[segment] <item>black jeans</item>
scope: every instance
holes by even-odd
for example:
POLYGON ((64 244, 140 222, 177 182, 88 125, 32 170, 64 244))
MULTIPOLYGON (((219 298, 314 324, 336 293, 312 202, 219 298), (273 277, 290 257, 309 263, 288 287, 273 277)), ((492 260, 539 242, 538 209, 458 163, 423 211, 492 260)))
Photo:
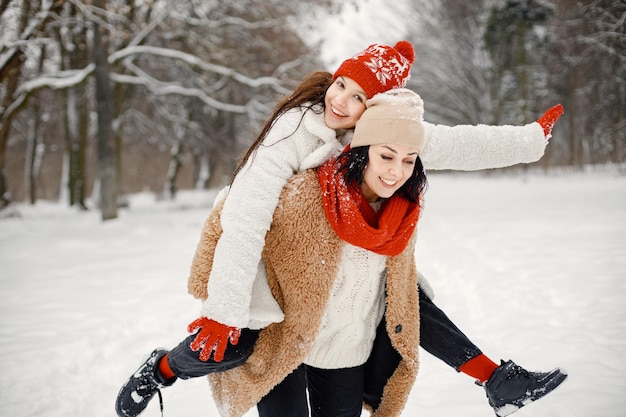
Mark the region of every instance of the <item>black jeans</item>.
MULTIPOLYGON (((366 378, 366 366, 328 370, 311 367, 303 364, 298 367, 279 384, 276 388, 263 398, 257 406, 260 417, 277 416, 285 417, 308 416, 310 401, 312 417, 360 417, 364 395, 364 382, 366 378), (310 396, 307 402, 307 388, 310 396)), ((242 329, 238 344, 227 346, 222 362, 215 362, 212 357, 207 361, 199 360, 199 352, 191 351, 190 344, 196 338, 195 334, 190 335, 168 353, 168 364, 177 377, 186 379, 203 376, 216 372, 226 371, 244 363, 252 352, 260 331, 247 329, 242 329)))
POLYGON ((455 325, 441 309, 434 304, 432 300, 425 295, 420 288, 419 293, 420 319, 420 346, 428 352, 458 371, 461 366, 482 353, 480 349, 455 325))
POLYGON ((190 335, 168 353, 168 364, 176 376, 182 379, 187 379, 196 377, 205 376, 211 373, 225 371, 241 365, 245 362, 252 352, 260 330, 242 329, 238 344, 233 346, 229 344, 224 354, 224 359, 220 362, 215 362, 212 357, 206 361, 199 360, 199 355, 200 351, 196 352, 192 351, 190 347, 191 342, 195 339, 196 334, 190 335))
POLYGON ((366 378, 366 365, 356 367, 336 369, 322 369, 302 364, 257 404, 257 410, 260 417, 309 417, 309 403, 312 417, 357 417, 361 416, 364 393, 364 382, 366 378), (307 403, 307 388, 309 398, 307 403))
MULTIPOLYGON (((358 401, 358 410, 363 401, 375 409, 379 406, 385 384, 396 368, 401 358, 392 345, 385 328, 384 318, 378 327, 375 342, 368 361, 361 367, 327 371, 302 365, 295 370, 262 399, 257 406, 259 417, 308 417, 308 405, 306 392, 308 387, 313 417, 325 417, 324 410, 330 410, 333 416, 348 416, 354 412, 355 396, 359 396, 358 401), (346 383, 343 379, 362 381, 362 386, 358 387, 346 383), (331 379, 325 386, 322 382, 326 378, 331 379)), ((458 371, 459 367, 482 352, 471 342, 444 313, 419 289, 420 317, 420 345, 427 351, 458 371)), ((216 362, 211 359, 205 362, 199 359, 199 352, 193 352, 189 347, 196 335, 191 335, 168 353, 168 363, 176 375, 182 379, 204 376, 210 373, 231 369, 244 363, 252 352, 260 331, 247 329, 243 329, 238 344, 234 346, 228 345, 222 362, 216 362)))
MULTIPOLYGON (((455 325, 442 310, 437 307, 420 289, 419 294, 420 316, 420 346, 456 370, 469 360, 481 354, 481 350, 455 325)), ((392 345, 385 328, 384 318, 378 327, 373 349, 364 369, 363 401, 374 409, 378 408, 382 397, 384 386, 395 370, 401 358, 392 345)), ((306 376, 300 370, 290 375, 273 389, 257 406, 260 417, 308 417, 308 411, 306 399, 306 376)))

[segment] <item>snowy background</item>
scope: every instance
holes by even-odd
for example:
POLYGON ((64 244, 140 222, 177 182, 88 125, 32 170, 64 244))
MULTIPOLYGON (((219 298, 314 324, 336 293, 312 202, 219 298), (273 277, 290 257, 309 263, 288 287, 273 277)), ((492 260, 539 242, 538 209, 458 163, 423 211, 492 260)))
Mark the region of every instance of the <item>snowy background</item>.
POLYGON ((392 45, 406 37, 407 27, 411 22, 407 17, 411 12, 411 6, 407 0, 396 0, 392 2, 385 0, 365 0, 358 2, 343 2, 340 14, 324 15, 317 20, 305 40, 312 45, 319 43, 322 61, 326 64, 327 71, 334 72, 343 60, 360 52, 370 45, 376 43, 392 45))
MULTIPOLYGON (((418 263, 436 291, 436 301, 491 359, 511 359, 531 370, 548 370, 559 365, 568 371, 569 379, 552 395, 518 412, 515 416, 622 417, 626 413, 626 174, 615 167, 583 173, 525 173, 482 176, 474 174, 430 174, 427 206, 419 226, 418 263)), ((1 213, 0 229, 0 415, 15 417, 115 417, 114 402, 119 387, 155 346, 171 347, 184 337, 186 324, 197 317, 199 303, 186 294, 186 277, 203 222, 215 193, 182 192, 176 202, 156 201, 152 194, 132 195, 130 208, 121 211, 119 219, 101 223, 99 211, 77 212, 62 205, 41 202, 34 206, 15 206, 1 213)), ((420 373, 403 416, 451 417, 493 416, 482 391, 469 376, 457 373, 422 350, 420 373)), ((204 378, 180 382, 164 391, 165 416, 218 416, 204 378)), ((142 416, 159 417, 158 401, 153 401, 142 416)))

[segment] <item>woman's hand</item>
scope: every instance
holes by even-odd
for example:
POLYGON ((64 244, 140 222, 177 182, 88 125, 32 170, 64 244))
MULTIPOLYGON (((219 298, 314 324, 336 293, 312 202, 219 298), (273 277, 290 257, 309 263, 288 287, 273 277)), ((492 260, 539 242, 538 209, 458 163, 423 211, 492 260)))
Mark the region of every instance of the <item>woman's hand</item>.
POLYGON ((222 324, 206 317, 200 317, 188 325, 188 331, 191 333, 197 332, 196 338, 191 342, 190 347, 194 352, 202 349, 199 355, 200 360, 207 361, 210 357, 212 352, 214 351, 213 359, 217 362, 221 362, 224 357, 224 353, 228 345, 228 340, 233 345, 237 344, 241 333, 240 329, 222 324))

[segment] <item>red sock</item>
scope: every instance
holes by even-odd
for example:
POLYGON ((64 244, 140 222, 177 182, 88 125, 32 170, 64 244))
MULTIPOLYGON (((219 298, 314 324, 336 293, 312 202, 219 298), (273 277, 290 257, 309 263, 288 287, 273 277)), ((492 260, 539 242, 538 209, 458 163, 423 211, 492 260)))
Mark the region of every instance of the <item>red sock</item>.
POLYGON ((495 370, 499 365, 498 365, 483 354, 481 354, 471 359, 462 365, 458 370, 470 376, 475 378, 481 382, 486 382, 491 376, 495 370))
POLYGON ((174 373, 170 367, 167 360, 169 354, 165 354, 160 360, 158 368, 161 375, 167 380, 171 379, 175 377, 174 373))

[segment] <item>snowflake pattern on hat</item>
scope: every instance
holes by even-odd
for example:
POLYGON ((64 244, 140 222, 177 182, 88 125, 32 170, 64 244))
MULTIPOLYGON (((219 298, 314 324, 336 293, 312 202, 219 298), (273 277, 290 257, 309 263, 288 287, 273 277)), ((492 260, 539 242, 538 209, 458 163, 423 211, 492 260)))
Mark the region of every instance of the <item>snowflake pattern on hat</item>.
POLYGON ((365 65, 375 74, 377 79, 381 82, 382 85, 386 85, 388 80, 392 80, 392 75, 389 73, 391 72, 389 68, 385 68, 384 63, 381 58, 371 58, 369 62, 365 62, 365 65))
POLYGON ((388 47, 381 45, 372 45, 352 58, 358 61, 369 57, 369 61, 364 60, 364 65, 372 71, 380 83, 385 86, 389 80, 395 80, 395 84, 392 88, 404 87, 409 78, 402 75, 407 74, 411 64, 408 60, 400 55, 401 59, 405 62, 400 63, 397 58, 389 55, 388 47))

